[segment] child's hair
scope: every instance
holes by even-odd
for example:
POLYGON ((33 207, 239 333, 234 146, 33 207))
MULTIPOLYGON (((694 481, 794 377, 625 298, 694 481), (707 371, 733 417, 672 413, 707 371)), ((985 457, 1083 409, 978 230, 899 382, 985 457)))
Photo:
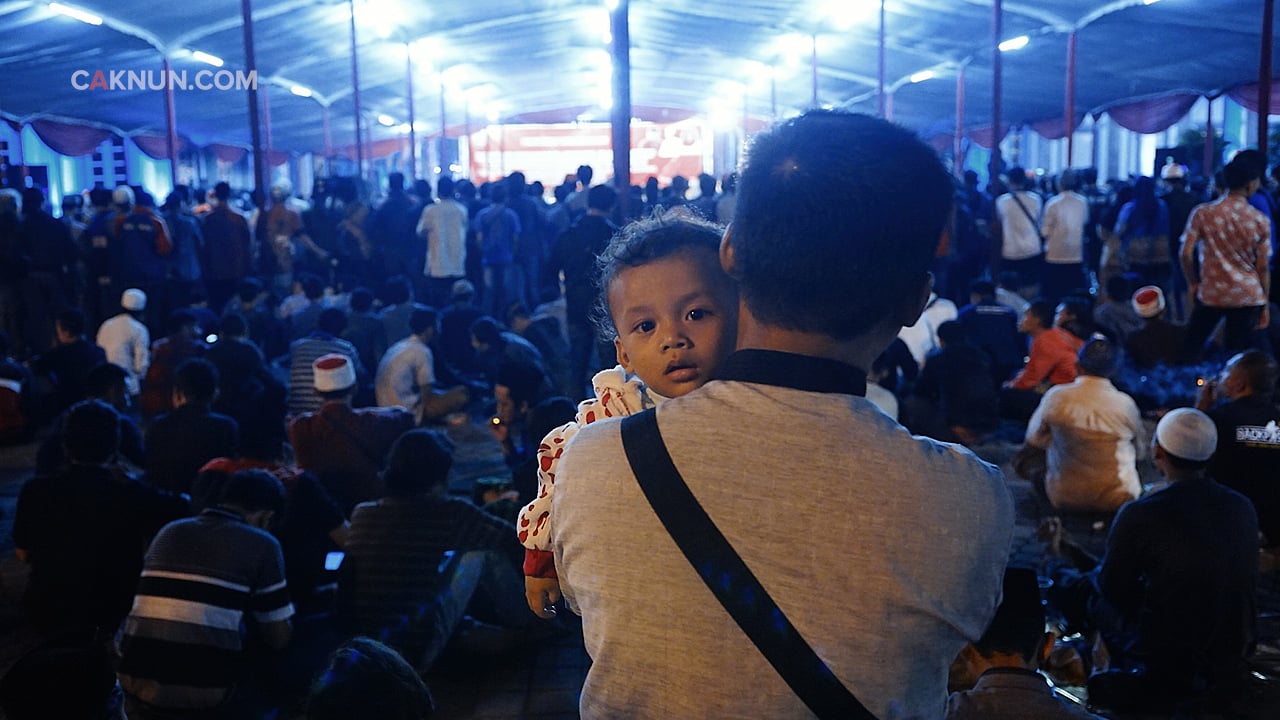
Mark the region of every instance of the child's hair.
POLYGON ((642 266, 657 260, 688 250, 704 250, 717 257, 724 227, 681 213, 667 213, 632 222, 621 229, 611 240, 597 260, 598 273, 597 278, 598 299, 593 310, 592 319, 602 339, 610 342, 618 335, 612 319, 608 295, 609 285, 622 270, 642 266))

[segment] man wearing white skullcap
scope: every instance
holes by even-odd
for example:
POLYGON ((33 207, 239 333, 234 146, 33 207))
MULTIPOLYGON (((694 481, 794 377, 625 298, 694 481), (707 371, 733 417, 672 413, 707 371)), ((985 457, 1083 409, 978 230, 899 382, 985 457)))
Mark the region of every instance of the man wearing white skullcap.
POLYGON ((1206 468, 1218 442, 1214 422, 1200 410, 1181 408, 1167 413, 1158 424, 1151 444, 1156 467, 1171 485, 1124 506, 1115 519, 1101 564, 1089 574, 1055 573, 1057 583, 1050 595, 1078 629, 1100 631, 1112 658, 1110 671, 1094 675, 1089 682, 1090 705, 1120 711, 1148 709, 1188 700, 1209 692, 1230 692, 1246 673, 1245 659, 1254 646, 1256 607, 1255 591, 1258 557, 1258 523, 1250 500, 1206 476, 1206 468))

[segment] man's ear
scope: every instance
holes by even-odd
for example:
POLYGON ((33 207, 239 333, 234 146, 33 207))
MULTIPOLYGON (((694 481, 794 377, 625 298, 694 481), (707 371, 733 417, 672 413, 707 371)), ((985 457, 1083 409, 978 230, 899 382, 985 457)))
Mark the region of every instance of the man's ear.
POLYGON ((917 295, 913 299, 903 301, 894 317, 894 321, 902 327, 908 327, 913 325, 917 322, 926 306, 932 293, 934 279, 931 272, 926 272, 917 295))
POLYGON ((738 280, 738 275, 736 269, 735 251, 732 242, 732 234, 733 228, 731 224, 726 229, 722 238, 719 250, 719 256, 722 269, 731 277, 738 280))

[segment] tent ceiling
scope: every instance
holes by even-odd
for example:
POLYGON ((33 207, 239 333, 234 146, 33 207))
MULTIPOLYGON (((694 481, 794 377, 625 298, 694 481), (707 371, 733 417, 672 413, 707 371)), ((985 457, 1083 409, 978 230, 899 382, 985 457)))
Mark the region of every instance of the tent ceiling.
MULTIPOLYGON (((607 94, 606 13, 603 0, 489 0, 445 3, 404 0, 356 0, 361 103, 376 140, 397 132, 376 123, 379 114, 406 122, 406 42, 415 42, 414 96, 417 121, 427 134, 439 129, 442 84, 450 128, 461 126, 468 98, 476 127, 492 115, 508 121, 609 117, 598 104, 607 94)), ((878 0, 704 0, 689 3, 631 0, 632 100, 636 116, 655 119, 718 107, 740 121, 743 111, 764 119, 772 113, 770 66, 775 66, 778 112, 811 104, 810 39, 816 30, 820 102, 876 112, 878 0), (825 11, 832 6, 851 14, 851 26, 825 11)), ((1004 122, 1034 121, 1062 115, 1068 30, 1078 26, 1077 113, 1124 99, 1176 90, 1210 93, 1257 79, 1262 0, 1166 0, 1147 6, 1140 0, 1025 0, 1005 3, 1003 38, 1031 35, 1027 48, 1004 54, 1004 122)), ((44 1, 0 0, 5 42, 0 51, 0 112, 17 119, 43 114, 101 122, 128 132, 165 130, 163 93, 150 90, 77 91, 70 82, 76 70, 159 70, 163 50, 188 77, 213 68, 190 57, 193 49, 216 55, 232 70, 246 67, 239 3, 225 0, 202 3, 88 0, 69 3, 106 19, 104 26, 90 26, 55 12, 44 1)), ((272 148, 307 152, 323 148, 322 104, 329 104, 333 146, 354 142, 350 32, 347 0, 255 0, 254 7, 257 69, 268 90, 272 148), (312 99, 295 96, 287 88, 296 84, 314 90, 312 99)), ((922 131, 950 132, 954 122, 957 67, 966 66, 966 127, 991 124, 991 0, 887 0, 886 82, 901 85, 894 97, 894 119, 922 131), (930 68, 937 77, 912 85, 905 78, 930 68)), ((198 144, 249 142, 245 92, 178 90, 175 111, 180 134, 198 144)))

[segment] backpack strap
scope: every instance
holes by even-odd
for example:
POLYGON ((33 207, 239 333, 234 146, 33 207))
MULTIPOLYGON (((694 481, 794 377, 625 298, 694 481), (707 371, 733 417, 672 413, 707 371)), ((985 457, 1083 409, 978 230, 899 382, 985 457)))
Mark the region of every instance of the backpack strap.
POLYGON ((622 419, 621 436, 626 456, 641 488, 661 522, 705 584, 765 658, 814 714, 823 719, 872 720, 876 718, 842 683, 793 626, 691 493, 668 453, 659 431, 654 408, 622 419))

